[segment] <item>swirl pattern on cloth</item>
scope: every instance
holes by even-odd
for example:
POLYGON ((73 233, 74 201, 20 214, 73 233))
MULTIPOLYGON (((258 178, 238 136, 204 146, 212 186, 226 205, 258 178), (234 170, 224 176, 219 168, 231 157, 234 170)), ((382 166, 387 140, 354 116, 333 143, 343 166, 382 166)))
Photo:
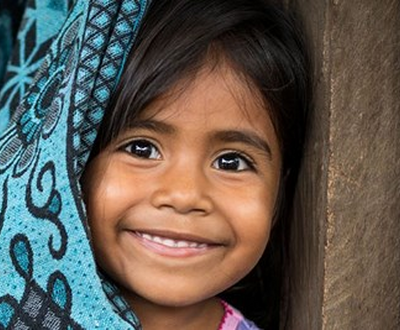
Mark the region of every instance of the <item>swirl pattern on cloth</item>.
POLYGON ((5 70, 4 78, 0 78, 0 196, 0 262, 2 269, 0 276, 0 329, 140 329, 140 323, 113 286, 106 283, 98 276, 88 236, 87 222, 80 191, 79 181, 106 107, 119 78, 140 23, 148 4, 147 0, 29 0, 19 2, 25 9, 11 55, 4 55, 0 60, 9 58, 7 66, 0 64, 5 70))

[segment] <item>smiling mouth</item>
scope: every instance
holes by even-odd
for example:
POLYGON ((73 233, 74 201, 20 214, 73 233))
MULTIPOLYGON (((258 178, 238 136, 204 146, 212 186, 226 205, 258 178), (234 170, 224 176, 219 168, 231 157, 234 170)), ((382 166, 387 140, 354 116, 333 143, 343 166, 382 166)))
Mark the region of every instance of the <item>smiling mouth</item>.
POLYGON ((147 234, 148 233, 135 232, 136 235, 140 237, 144 240, 152 242, 171 248, 196 248, 198 249, 205 248, 209 245, 205 243, 200 243, 192 241, 184 240, 177 240, 160 236, 147 234))
POLYGON ((179 234, 173 233, 163 233, 136 231, 130 231, 131 235, 137 239, 142 246, 160 255, 170 257, 192 257, 197 255, 201 255, 222 245, 205 239, 194 237, 190 235, 183 235, 181 238, 179 234))

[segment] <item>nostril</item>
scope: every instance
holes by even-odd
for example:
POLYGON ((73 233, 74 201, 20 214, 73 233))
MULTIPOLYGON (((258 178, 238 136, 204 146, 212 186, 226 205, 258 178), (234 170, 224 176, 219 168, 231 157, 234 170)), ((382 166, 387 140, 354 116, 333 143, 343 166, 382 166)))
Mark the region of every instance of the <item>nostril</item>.
POLYGON ((191 213, 206 214, 211 212, 212 206, 212 202, 210 198, 205 194, 201 192, 197 191, 181 191, 173 189, 162 189, 154 192, 151 198, 152 205, 157 208, 162 209, 170 209, 177 213, 184 214, 191 213))

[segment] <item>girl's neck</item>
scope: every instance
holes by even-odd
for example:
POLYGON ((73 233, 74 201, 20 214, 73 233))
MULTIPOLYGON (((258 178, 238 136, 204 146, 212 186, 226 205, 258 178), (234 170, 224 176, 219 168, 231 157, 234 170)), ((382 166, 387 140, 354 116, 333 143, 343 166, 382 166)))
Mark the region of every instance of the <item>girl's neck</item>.
POLYGON ((193 330, 217 330, 224 314, 224 310, 223 306, 218 298, 210 298, 210 299, 197 304, 183 307, 173 307, 156 305, 138 296, 129 298, 129 302, 142 324, 144 330, 153 330, 176 329, 184 330, 188 329, 193 330))

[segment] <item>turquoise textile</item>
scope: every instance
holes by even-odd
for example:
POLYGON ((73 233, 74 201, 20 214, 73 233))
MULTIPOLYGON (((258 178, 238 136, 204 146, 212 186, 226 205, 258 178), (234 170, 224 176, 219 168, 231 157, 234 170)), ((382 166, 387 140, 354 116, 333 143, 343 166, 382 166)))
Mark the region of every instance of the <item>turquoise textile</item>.
POLYGON ((0 76, 0 324, 0 329, 140 329, 137 319, 111 284, 99 278, 88 237, 88 230, 79 182, 80 177, 111 94, 115 87, 140 23, 148 4, 146 0, 30 0, 26 1, 4 1, 0 6, 0 76))

